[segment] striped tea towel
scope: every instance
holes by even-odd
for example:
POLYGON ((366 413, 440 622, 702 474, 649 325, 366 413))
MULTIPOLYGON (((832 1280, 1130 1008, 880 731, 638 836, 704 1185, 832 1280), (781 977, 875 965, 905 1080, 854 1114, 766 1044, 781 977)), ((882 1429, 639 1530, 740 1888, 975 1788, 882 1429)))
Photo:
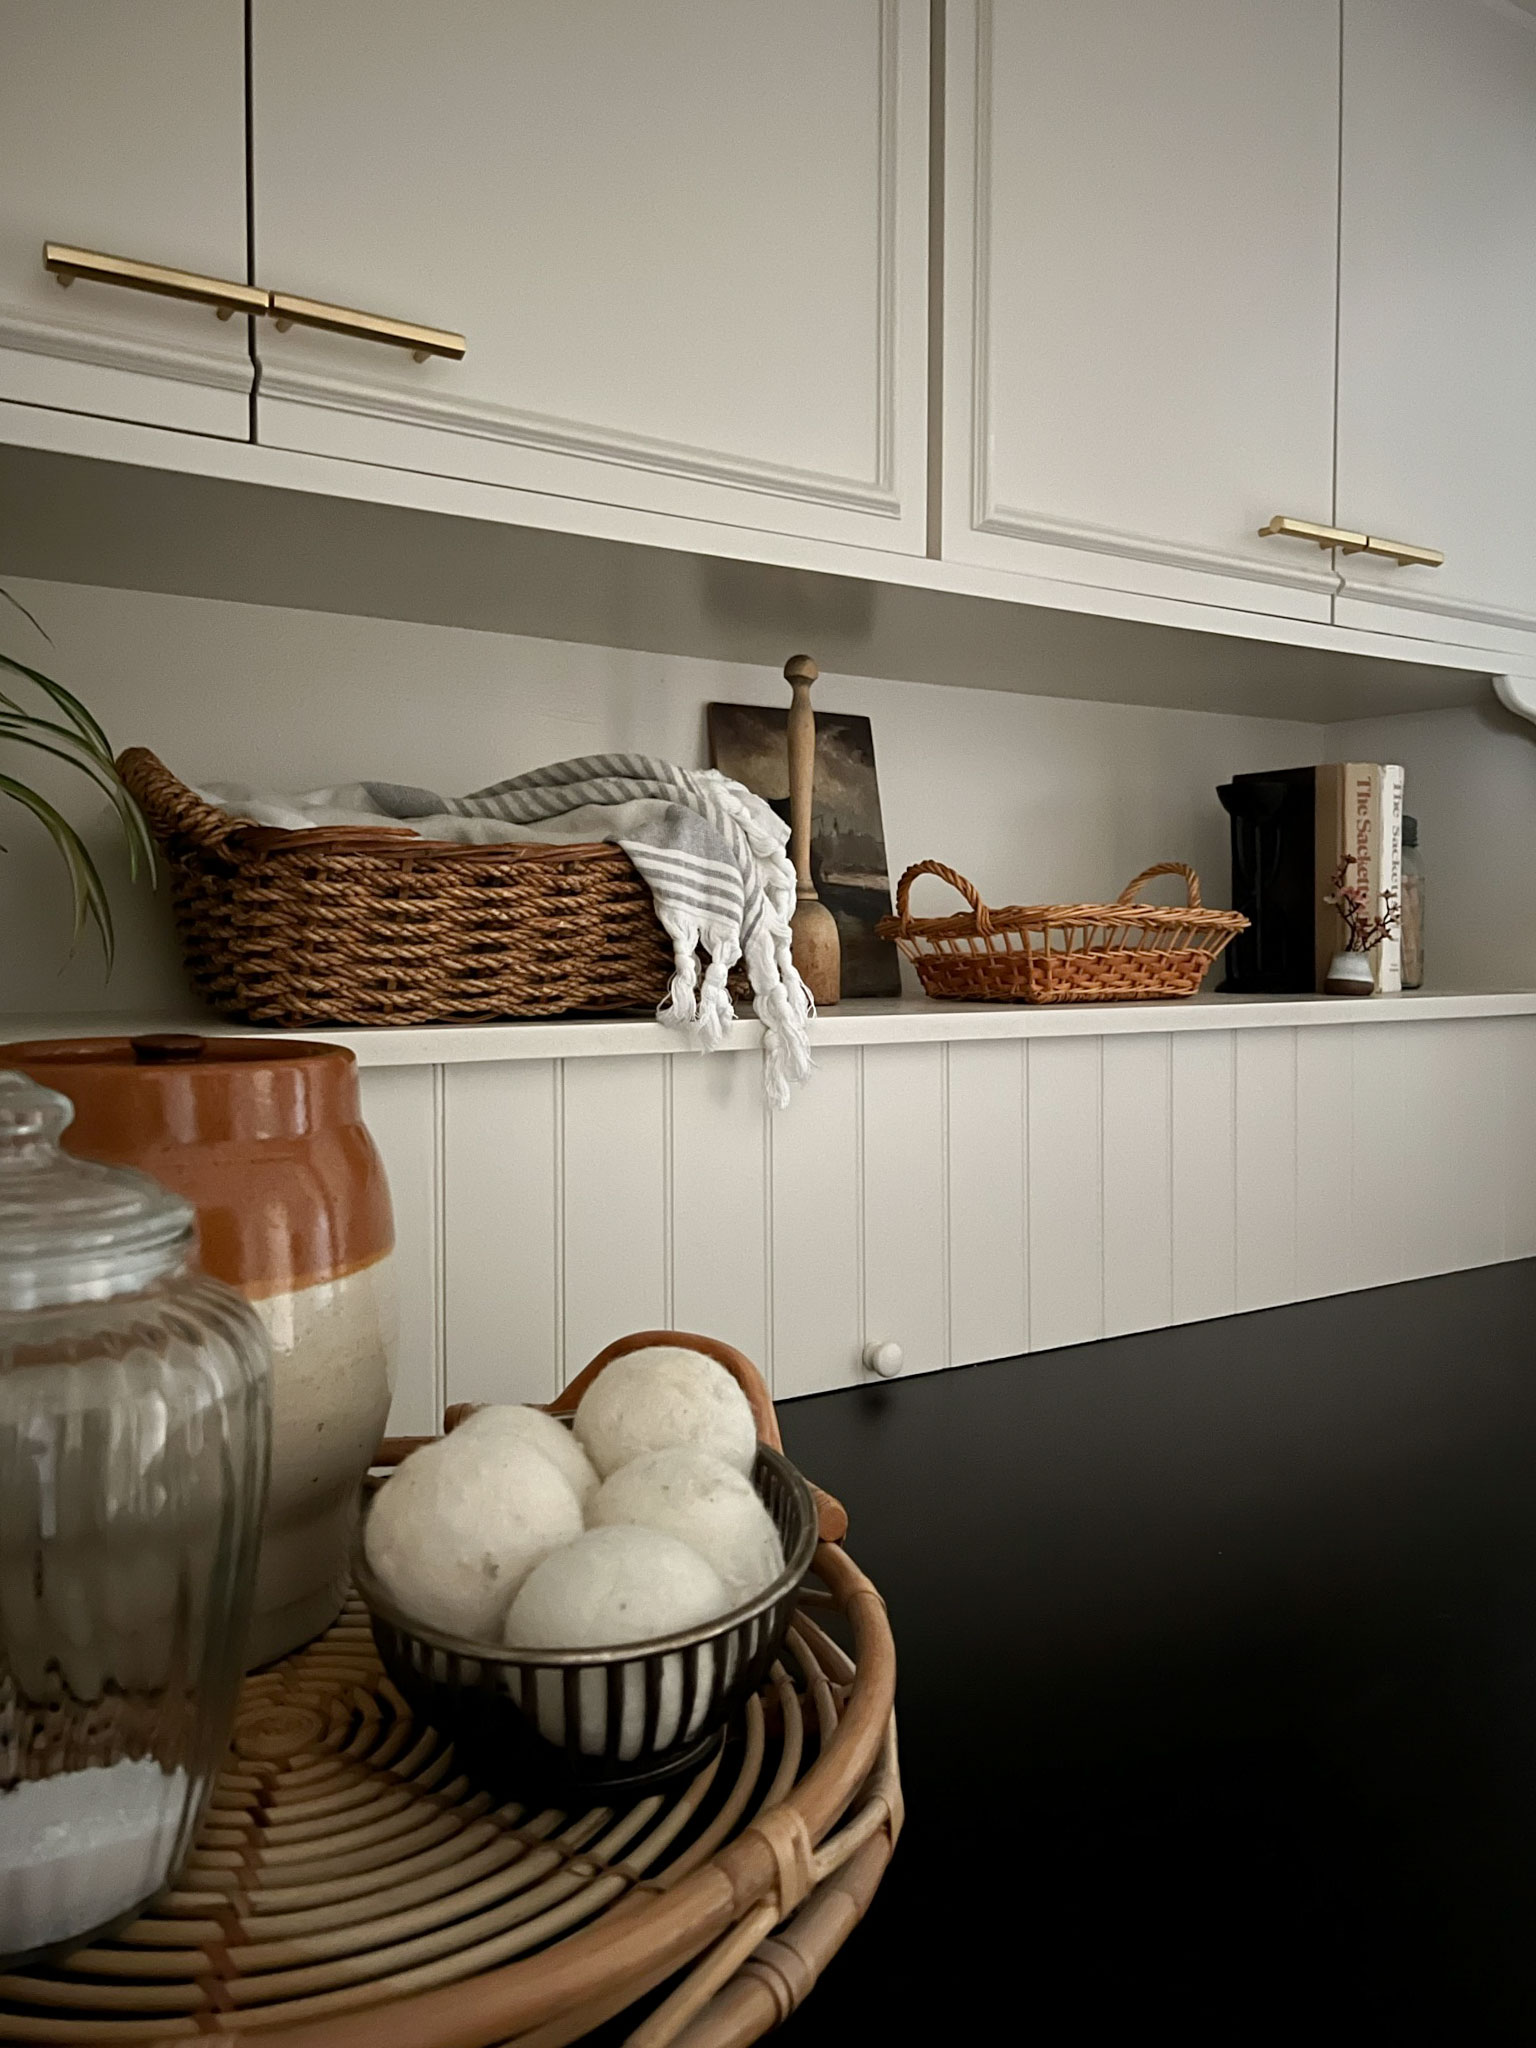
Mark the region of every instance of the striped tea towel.
POLYGON ((726 977, 744 956, 757 1015, 765 1027, 764 1090, 777 1107, 787 1106, 791 1083, 803 1082, 811 1069, 807 1025, 815 1010, 790 956, 790 918, 795 902, 795 875, 787 854, 788 828, 764 801, 717 771, 689 771, 672 763, 634 754, 604 754, 553 764, 460 798, 393 783, 365 782, 290 796, 226 784, 209 786, 198 793, 234 816, 291 830, 323 825, 402 823, 426 837, 462 844, 617 842, 651 889, 658 918, 673 943, 675 969, 659 1020, 685 1031, 702 1050, 723 1045, 733 1018, 726 977), (709 962, 700 976, 699 950, 709 962))

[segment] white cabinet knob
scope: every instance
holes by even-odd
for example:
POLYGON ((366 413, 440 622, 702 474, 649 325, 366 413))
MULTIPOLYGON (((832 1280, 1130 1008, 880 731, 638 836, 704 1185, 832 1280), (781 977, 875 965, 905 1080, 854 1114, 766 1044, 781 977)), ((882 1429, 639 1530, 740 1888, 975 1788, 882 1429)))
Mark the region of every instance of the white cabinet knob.
POLYGON ((904 1355, 900 1345, 892 1341, 872 1341, 865 1344, 862 1354, 862 1362, 866 1369, 882 1377, 893 1377, 899 1375, 903 1369, 904 1355))

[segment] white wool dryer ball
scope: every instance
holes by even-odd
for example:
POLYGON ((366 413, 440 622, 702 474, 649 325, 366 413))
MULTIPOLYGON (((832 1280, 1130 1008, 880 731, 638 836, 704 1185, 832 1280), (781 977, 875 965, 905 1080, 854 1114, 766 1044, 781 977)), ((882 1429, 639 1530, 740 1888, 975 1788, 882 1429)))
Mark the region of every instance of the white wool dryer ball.
POLYGON ((532 1648, 612 1648, 698 1626, 729 1610, 728 1590, 716 1568, 679 1538, 654 1529, 629 1525, 611 1525, 589 1531, 545 1557, 528 1575, 507 1613, 503 1637, 509 1646, 532 1648))
MULTIPOLYGON (((704 1624, 727 1610, 732 1599, 715 1568, 675 1537, 639 1526, 612 1525, 593 1530, 547 1557, 527 1578, 507 1615, 504 1634, 508 1646, 535 1652, 540 1649, 613 1648, 704 1624)), ((622 1664, 616 1703, 605 1667, 578 1671, 576 1744, 585 1755, 616 1753, 621 1762, 661 1751, 697 1733, 708 1710, 716 1665, 713 1645, 705 1643, 694 1654, 698 1674, 687 1727, 683 1727, 686 1671, 682 1653, 663 1655, 650 1735, 646 1737, 647 1690, 643 1661, 622 1664)), ((544 1737, 561 1746, 568 1740, 563 1673, 548 1668, 531 1673, 531 1698, 523 1697, 544 1737)))
POLYGON ((626 1463, 604 1481, 586 1511, 591 1527, 631 1523, 674 1535, 711 1562, 725 1584, 733 1605, 739 1605, 761 1594, 785 1566, 782 1546, 772 1518, 749 1479, 719 1457, 687 1444, 646 1453, 626 1463))
POLYGON ((751 1407, 737 1382, 722 1365, 698 1352, 678 1347, 652 1347, 617 1357, 603 1371, 580 1400, 574 1430, 600 1475, 605 1478, 631 1459, 652 1451, 685 1444, 711 1452, 746 1476, 752 1472, 758 1442, 751 1407))
POLYGON ((457 1431, 407 1457, 380 1489, 367 1515, 365 1557, 385 1590, 406 1613, 428 1626, 475 1641, 498 1642, 509 1601, 533 1568, 551 1552, 581 1536, 583 1513, 574 1489, 552 1462, 525 1440, 457 1431))
POLYGON ((454 1433, 457 1438, 471 1431, 475 1440, 525 1441, 551 1461, 572 1486, 584 1508, 599 1483, 599 1476, 569 1427, 541 1409, 523 1405, 492 1405, 479 1408, 462 1422, 454 1433))

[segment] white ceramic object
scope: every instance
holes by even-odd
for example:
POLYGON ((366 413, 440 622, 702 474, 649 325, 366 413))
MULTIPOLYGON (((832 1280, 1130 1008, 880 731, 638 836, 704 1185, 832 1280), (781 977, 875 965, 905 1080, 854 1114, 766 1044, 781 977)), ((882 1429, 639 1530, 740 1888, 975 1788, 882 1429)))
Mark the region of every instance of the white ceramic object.
POLYGON ((1369 996, 1375 993, 1375 980, 1369 956, 1360 952, 1339 951, 1330 960, 1323 991, 1331 995, 1354 996, 1369 996))

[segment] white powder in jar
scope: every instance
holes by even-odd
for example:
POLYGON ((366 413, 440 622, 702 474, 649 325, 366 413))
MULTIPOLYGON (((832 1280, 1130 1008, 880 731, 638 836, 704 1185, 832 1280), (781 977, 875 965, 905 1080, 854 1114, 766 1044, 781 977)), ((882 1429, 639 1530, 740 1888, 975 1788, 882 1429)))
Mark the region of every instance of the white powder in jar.
POLYGON ((189 1794, 187 1775, 180 1767, 167 1774, 155 1759, 128 1759, 20 1783, 0 1793, 0 1953, 16 1956, 82 1935, 127 1913, 156 1893, 167 1880, 189 1794))

